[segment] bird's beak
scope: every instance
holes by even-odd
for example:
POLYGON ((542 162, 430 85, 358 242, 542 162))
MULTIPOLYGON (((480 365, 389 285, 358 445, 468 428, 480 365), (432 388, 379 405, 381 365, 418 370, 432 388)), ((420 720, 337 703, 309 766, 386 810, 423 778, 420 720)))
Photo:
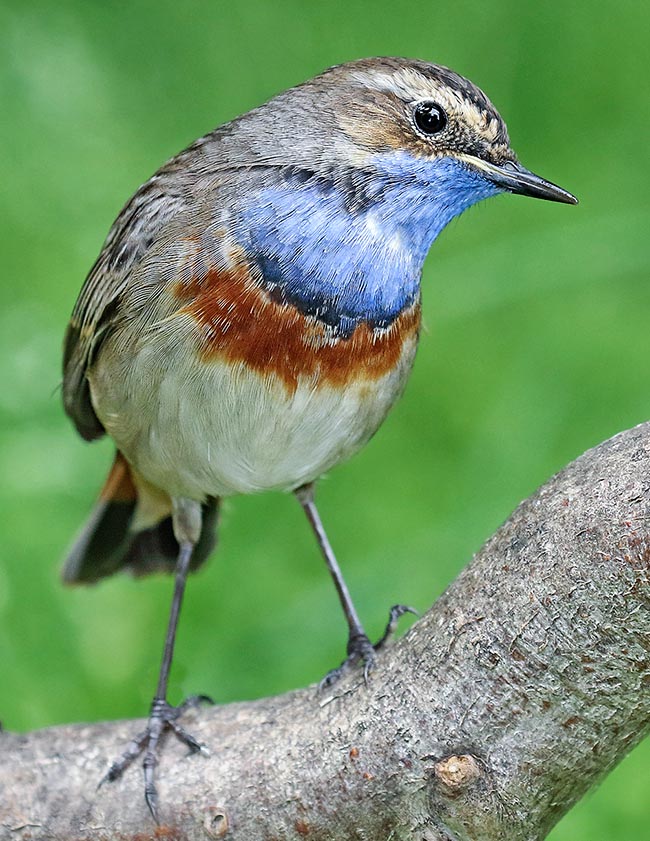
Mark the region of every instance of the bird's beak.
POLYGON ((538 176, 517 163, 509 161, 501 165, 497 165, 474 156, 465 155, 460 156, 463 161, 481 172, 485 177, 502 190, 537 198, 570 204, 577 204, 578 200, 575 196, 557 185, 538 176))

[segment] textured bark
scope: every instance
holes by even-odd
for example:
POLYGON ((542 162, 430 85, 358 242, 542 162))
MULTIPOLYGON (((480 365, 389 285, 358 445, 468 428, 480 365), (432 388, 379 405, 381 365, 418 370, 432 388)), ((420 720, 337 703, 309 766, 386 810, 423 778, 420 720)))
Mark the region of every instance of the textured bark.
POLYGON ((366 839, 370 841, 532 841, 543 838, 557 820, 646 734, 650 721, 650 424, 625 432, 583 455, 525 501, 421 620, 381 658, 366 687, 355 673, 321 696, 312 688, 277 697, 197 712, 189 727, 213 749, 210 757, 190 756, 172 739, 164 752, 158 776, 163 825, 155 830, 143 803, 141 770, 129 769, 123 780, 96 791, 97 781, 141 723, 129 722, 64 726, 24 735, 0 734, 0 837, 14 839, 225 839, 231 841, 366 839))

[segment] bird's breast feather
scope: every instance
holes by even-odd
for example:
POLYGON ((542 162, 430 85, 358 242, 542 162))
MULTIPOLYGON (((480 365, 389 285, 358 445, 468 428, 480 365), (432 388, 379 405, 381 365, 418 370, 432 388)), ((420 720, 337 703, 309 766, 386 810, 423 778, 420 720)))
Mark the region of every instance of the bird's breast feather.
POLYGON ((196 350, 204 363, 224 359, 234 365, 243 365, 261 375, 279 380, 290 391, 295 391, 299 382, 311 379, 315 386, 343 387, 356 381, 380 379, 399 364, 405 344, 416 343, 421 319, 419 300, 404 308, 389 325, 375 326, 371 319, 358 321, 352 330, 342 335, 313 315, 303 313, 297 306, 278 300, 254 278, 248 266, 242 261, 223 268, 209 268, 205 274, 177 282, 172 293, 182 305, 177 311, 178 315, 191 318, 196 328, 197 344, 196 350))

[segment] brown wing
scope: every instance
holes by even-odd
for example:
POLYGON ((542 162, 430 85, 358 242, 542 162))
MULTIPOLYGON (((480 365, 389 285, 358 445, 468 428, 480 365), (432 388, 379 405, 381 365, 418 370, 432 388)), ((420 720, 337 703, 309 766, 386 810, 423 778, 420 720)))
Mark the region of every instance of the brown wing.
POLYGON ((90 441, 104 435, 104 428, 96 415, 91 401, 87 373, 103 343, 119 316, 130 279, 145 255, 167 226, 185 208, 185 200, 180 190, 173 191, 173 179, 162 171, 142 186, 121 212, 110 231, 99 256, 85 281, 73 311, 64 340, 63 377, 63 400, 65 409, 82 437, 90 441))

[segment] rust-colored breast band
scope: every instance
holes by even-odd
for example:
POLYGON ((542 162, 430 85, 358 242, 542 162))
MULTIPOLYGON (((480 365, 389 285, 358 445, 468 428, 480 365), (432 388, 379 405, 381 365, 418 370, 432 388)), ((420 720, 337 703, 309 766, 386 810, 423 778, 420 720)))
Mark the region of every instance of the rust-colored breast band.
POLYGON ((378 379, 391 371, 399 361, 405 341, 417 337, 420 323, 420 307, 418 302, 403 311, 388 328, 376 328, 362 321, 348 337, 337 336, 324 324, 311 316, 306 316, 293 306, 272 300, 251 276, 245 264, 223 271, 209 270, 204 278, 178 282, 174 291, 177 298, 188 301, 179 312, 190 314, 201 328, 201 356, 206 362, 217 359, 244 364, 261 375, 277 377, 293 393, 300 378, 313 378, 315 382, 342 387, 354 381, 378 379))

